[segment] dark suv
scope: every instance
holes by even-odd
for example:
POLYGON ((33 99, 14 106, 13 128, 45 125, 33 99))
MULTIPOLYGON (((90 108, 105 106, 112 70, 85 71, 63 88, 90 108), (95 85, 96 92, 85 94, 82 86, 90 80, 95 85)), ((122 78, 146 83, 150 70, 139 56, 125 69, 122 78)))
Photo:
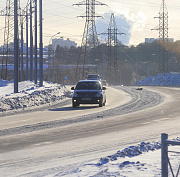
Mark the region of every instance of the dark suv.
POLYGON ((87 80, 101 80, 98 74, 88 74, 87 80))
POLYGON ((105 106, 106 100, 106 95, 105 93, 106 87, 102 87, 101 82, 97 80, 83 80, 78 82, 75 88, 73 87, 72 86, 71 90, 74 90, 72 97, 72 106, 75 107, 79 106, 81 104, 99 104, 99 107, 105 106))

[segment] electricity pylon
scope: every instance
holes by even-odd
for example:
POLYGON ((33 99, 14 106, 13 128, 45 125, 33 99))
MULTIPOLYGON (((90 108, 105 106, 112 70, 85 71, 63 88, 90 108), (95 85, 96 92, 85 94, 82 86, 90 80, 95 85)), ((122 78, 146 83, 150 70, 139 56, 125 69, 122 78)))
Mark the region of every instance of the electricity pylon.
MULTIPOLYGON (((1 65, 2 63, 1 72, 1 78, 6 80, 7 79, 12 79, 11 77, 13 76, 12 71, 14 70, 8 70, 8 65, 10 65, 12 66, 14 62, 14 56, 13 58, 14 51, 10 50, 15 46, 13 46, 14 32, 14 1, 12 0, 7 0, 6 3, 6 8, 4 9, 0 12, 0 16, 5 16, 5 21, 4 36, 3 53, 3 55, 1 59, 1 65)), ((19 8, 20 2, 20 0, 18 0, 18 11, 20 11, 20 6, 19 8)))
POLYGON ((126 34, 118 31, 114 16, 113 12, 111 15, 109 26, 106 32, 100 34, 103 34, 108 35, 108 45, 107 43, 108 49, 108 55, 107 62, 108 60, 107 71, 108 71, 106 77, 107 81, 110 83, 112 83, 114 80, 114 83, 118 83, 119 79, 120 80, 118 76, 119 76, 118 72, 119 70, 118 66, 117 49, 118 45, 117 36, 118 35, 126 34))
MULTIPOLYGON (((99 46, 99 43, 96 30, 95 22, 95 18, 100 17, 102 17, 95 14, 95 6, 98 5, 107 5, 95 0, 86 0, 74 5, 75 5, 81 6, 79 5, 85 5, 86 7, 86 14, 78 17, 86 18, 85 26, 83 36, 81 45, 81 49, 79 57, 77 64, 77 70, 76 68, 75 78, 77 78, 78 72, 78 70, 82 67, 82 76, 79 76, 79 78, 84 78, 85 74, 85 65, 90 64, 94 64, 95 60, 97 56, 96 47, 99 46), (81 64, 81 67, 80 66, 81 64)), ((80 71, 79 72, 80 74, 80 71)))
MULTIPOLYGON (((24 10, 20 8, 20 0, 7 0, 6 8, 4 10, 0 11, 0 16, 5 16, 5 26, 4 39, 3 52, 3 56, 1 59, 2 64, 1 73, 1 78, 8 79, 12 79, 13 74, 8 72, 13 70, 8 70, 8 64, 14 65, 14 78, 14 82, 16 86, 16 92, 18 89, 18 75, 21 76, 19 80, 23 81, 23 67, 24 63, 23 58, 23 25, 25 20, 26 22, 26 80, 28 80, 28 45, 28 16, 30 16, 30 79, 32 79, 33 73, 33 31, 32 27, 33 13, 32 9, 34 8, 35 16, 35 22, 34 20, 35 26, 35 79, 35 83, 37 83, 37 28, 38 24, 37 19, 37 0, 32 0, 28 1, 27 5, 24 9, 24 10), (21 59, 20 61, 19 40, 19 33, 21 31, 21 59), (19 67, 21 64, 21 73, 17 73, 20 72, 19 67), (14 49, 15 50, 10 51, 10 49, 14 49), (34 3, 34 6, 32 6, 32 3, 34 3), (30 5, 30 11, 28 8, 30 5), (13 43, 13 39, 14 37, 14 41, 13 43), (19 30, 20 27, 21 30, 19 30), (3 71, 5 70, 6 72, 3 71)), ((39 37, 40 35, 39 44, 39 87, 43 86, 43 45, 42 40, 43 42, 42 27, 42 0, 39 0, 39 37)))
POLYGON ((159 27, 155 29, 151 29, 154 30, 158 30, 159 32, 159 42, 162 49, 161 51, 160 49, 159 55, 160 53, 159 60, 159 72, 162 73, 168 72, 168 55, 167 51, 168 39, 168 14, 167 7, 165 1, 166 0, 162 0, 162 3, 160 9, 159 15, 158 17, 154 17, 154 18, 158 18, 159 20, 159 27))

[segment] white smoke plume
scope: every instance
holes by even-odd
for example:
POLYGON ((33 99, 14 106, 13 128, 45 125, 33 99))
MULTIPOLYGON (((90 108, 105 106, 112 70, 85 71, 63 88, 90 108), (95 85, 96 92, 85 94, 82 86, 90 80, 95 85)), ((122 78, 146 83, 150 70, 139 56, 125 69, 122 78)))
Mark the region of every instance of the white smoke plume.
MULTIPOLYGON (((135 34, 135 31, 143 31, 145 25, 147 20, 146 15, 141 11, 135 12, 137 13, 130 12, 130 9, 126 8, 122 8, 120 3, 118 2, 113 2, 115 3, 111 3, 111 8, 108 12, 102 13, 101 12, 101 16, 104 18, 100 18, 96 19, 96 26, 97 32, 98 34, 106 32, 109 26, 110 18, 112 13, 114 13, 115 20, 118 31, 122 33, 124 33, 127 35, 118 35, 118 40, 121 41, 122 44, 127 45, 130 43, 131 37, 134 32, 135 34)), ((100 39, 103 40, 107 39, 109 37, 106 35, 100 35, 100 39)))

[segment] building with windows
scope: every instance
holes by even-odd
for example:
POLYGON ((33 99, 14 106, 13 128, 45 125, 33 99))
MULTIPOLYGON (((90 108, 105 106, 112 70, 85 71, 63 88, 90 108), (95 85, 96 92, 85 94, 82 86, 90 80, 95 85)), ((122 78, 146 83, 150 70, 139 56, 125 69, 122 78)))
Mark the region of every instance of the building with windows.
POLYGON ((77 42, 76 44, 73 40, 72 42, 68 37, 67 40, 65 40, 62 38, 54 38, 56 39, 52 39, 52 44, 54 51, 56 49, 57 45, 61 45, 59 46, 64 47, 70 48, 72 46, 77 47, 77 42))
MULTIPOLYGON (((160 39, 158 38, 145 38, 145 43, 153 43, 154 41, 158 41, 160 39)), ((174 38, 166 38, 165 40, 169 42, 174 42, 174 38)))

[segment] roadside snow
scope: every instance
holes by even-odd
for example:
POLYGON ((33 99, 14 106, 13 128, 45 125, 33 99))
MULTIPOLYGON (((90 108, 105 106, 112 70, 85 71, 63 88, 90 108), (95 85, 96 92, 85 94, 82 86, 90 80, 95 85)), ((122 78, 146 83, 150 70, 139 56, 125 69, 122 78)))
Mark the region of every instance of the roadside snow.
MULTIPOLYGON (((160 142, 141 142, 140 144, 123 149, 118 151, 114 154, 106 157, 102 157, 99 161, 94 161, 82 164, 79 164, 78 168, 73 167, 70 169, 53 168, 40 171, 42 170, 27 173, 20 176, 53 176, 76 177, 81 177, 90 176, 92 177, 113 176, 134 177, 132 176, 145 177, 154 177, 161 176, 161 146, 160 142)), ((20 109, 26 109, 34 106, 38 106, 46 104, 52 104, 56 102, 61 101, 70 96, 70 93, 66 87, 58 84, 44 82, 43 87, 40 87, 32 82, 28 81, 24 81, 19 83, 19 93, 13 94, 13 83, 1 80, 0 81, 0 112, 4 112, 9 111, 20 109)), ((169 153, 169 156, 173 170, 176 176, 178 170, 180 161, 180 155, 176 152, 180 152, 180 146, 169 146, 169 150, 175 153, 169 153)), ((149 77, 149 81, 158 80, 163 81, 155 85, 161 85, 167 83, 167 79, 171 78, 171 76, 164 76, 163 79, 154 79, 149 77)), ((172 83, 179 83, 179 76, 173 76, 174 79, 172 83)), ((139 85, 148 85, 148 78, 146 81, 142 81, 139 85)), ((180 141, 179 136, 174 140, 180 141)), ((150 81, 149 85, 154 84, 150 81)), ((158 76, 160 78, 163 76, 158 76)), ((1 169, 0 172, 1 175, 1 169)), ((170 176, 170 170, 169 173, 170 176)))
POLYGON ((49 83, 45 82, 43 83, 43 87, 40 87, 32 82, 28 81, 19 82, 19 93, 13 93, 14 91, 14 84, 6 81, 0 80, 0 112, 4 112, 12 110, 23 109, 35 106, 38 106, 46 104, 51 104, 60 101, 69 96, 70 96, 70 92, 68 91, 66 87, 59 84, 49 83))
MULTIPOLYGON (((67 97, 70 97, 70 91, 64 86, 59 84, 53 83, 44 82, 43 87, 39 87, 36 83, 35 85, 34 82, 28 81, 19 82, 18 87, 19 93, 13 93, 14 91, 14 85, 12 81, 8 82, 1 79, 0 80, 0 113, 14 110, 23 109, 23 110, 32 107, 36 106, 36 107, 41 105, 50 104, 60 101, 67 97)), ((136 85, 151 85, 172 86, 180 86, 180 74, 178 73, 176 74, 169 73, 165 74, 160 74, 155 77, 149 77, 143 80, 141 80, 137 81, 136 85)), ((154 105, 156 104, 155 102, 154 105)))
POLYGON ((152 76, 148 77, 143 80, 138 80, 135 85, 145 85, 160 86, 180 86, 180 73, 167 73, 165 74, 158 74, 157 76, 153 77, 152 76))
MULTIPOLYGON (((133 176, 142 177, 156 177, 161 176, 161 143, 159 142, 151 142, 153 143, 148 142, 148 143, 143 142, 135 146, 131 146, 120 151, 120 150, 115 154, 102 158, 97 162, 95 161, 86 163, 71 171, 57 172, 52 175, 53 176, 74 177, 83 177, 87 176, 96 177, 103 177, 112 176, 117 177, 115 176, 126 177, 135 177, 133 176)), ((180 158, 179 158, 178 154, 180 150, 180 146, 169 146, 169 151, 173 151, 173 153, 169 153, 169 158, 173 171, 174 175, 178 174, 179 162, 180 158)), ((173 140, 176 141, 180 141, 180 137, 173 140)), ((171 176, 172 174, 170 170, 168 175, 171 176)))
MULTIPOLYGON (((122 150, 117 151, 117 153, 102 158, 98 160, 89 161, 85 158, 86 162, 78 164, 73 164, 73 158, 72 161, 72 165, 67 167, 58 166, 58 161, 51 162, 51 166, 55 166, 52 168, 48 168, 48 165, 46 168, 39 170, 35 170, 28 173, 23 173, 20 177, 35 177, 39 176, 48 177, 118 177, 157 177, 161 177, 161 142, 142 142, 135 146, 130 146, 122 150)), ((168 149, 169 151, 168 156, 173 170, 173 174, 178 176, 178 171, 180 158, 179 155, 180 150, 180 146, 169 146, 168 149)), ((170 170, 169 171, 168 176, 173 176, 170 170)), ((180 141, 180 138, 177 138, 173 141, 180 141)))

